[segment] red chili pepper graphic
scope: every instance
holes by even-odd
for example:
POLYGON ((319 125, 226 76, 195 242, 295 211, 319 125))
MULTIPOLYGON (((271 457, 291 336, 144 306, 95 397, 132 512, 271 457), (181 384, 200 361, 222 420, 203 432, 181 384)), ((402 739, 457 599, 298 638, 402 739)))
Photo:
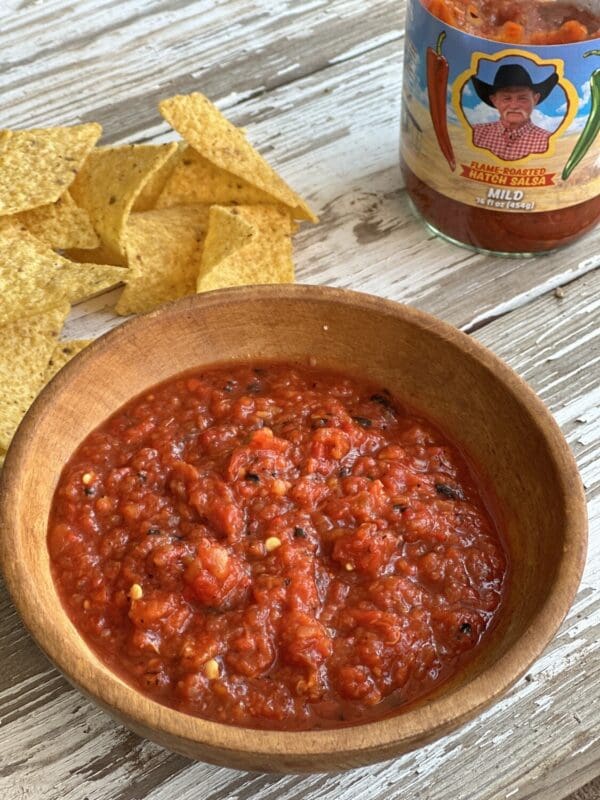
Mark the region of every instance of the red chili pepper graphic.
POLYGON ((439 36, 435 48, 427 47, 427 86, 430 112, 434 130, 440 148, 452 171, 456 169, 456 162, 447 127, 447 91, 449 68, 448 62, 441 52, 442 45, 447 33, 443 30, 439 36))

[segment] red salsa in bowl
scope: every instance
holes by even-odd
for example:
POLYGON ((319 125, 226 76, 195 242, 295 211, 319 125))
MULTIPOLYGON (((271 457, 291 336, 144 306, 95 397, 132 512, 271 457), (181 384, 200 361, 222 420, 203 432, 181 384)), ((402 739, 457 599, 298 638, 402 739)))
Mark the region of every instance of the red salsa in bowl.
POLYGON ((83 442, 63 470, 54 497, 48 528, 48 545, 56 588, 73 623, 96 654, 127 682, 159 703, 211 720, 250 727, 294 730, 324 728, 381 718, 426 695, 468 661, 495 622, 504 594, 508 562, 498 527, 485 502, 485 491, 461 452, 432 423, 402 407, 383 387, 319 368, 280 363, 219 365, 175 377, 127 403, 83 442))

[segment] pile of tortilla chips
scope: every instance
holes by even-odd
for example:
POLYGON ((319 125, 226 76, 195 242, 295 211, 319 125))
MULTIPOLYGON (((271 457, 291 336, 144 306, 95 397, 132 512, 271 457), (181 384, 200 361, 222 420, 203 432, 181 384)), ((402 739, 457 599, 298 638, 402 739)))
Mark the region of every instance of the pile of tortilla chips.
POLYGON ((169 98, 159 104, 161 114, 184 140, 167 144, 97 147, 102 128, 96 123, 56 128, 0 132, 0 462, 24 413, 45 383, 88 342, 58 340, 71 305, 115 286, 125 284, 115 309, 118 314, 143 313, 182 296, 234 285, 293 282, 292 239, 298 220, 318 221, 310 209, 248 142, 243 131, 232 125, 203 95, 193 94, 169 98))

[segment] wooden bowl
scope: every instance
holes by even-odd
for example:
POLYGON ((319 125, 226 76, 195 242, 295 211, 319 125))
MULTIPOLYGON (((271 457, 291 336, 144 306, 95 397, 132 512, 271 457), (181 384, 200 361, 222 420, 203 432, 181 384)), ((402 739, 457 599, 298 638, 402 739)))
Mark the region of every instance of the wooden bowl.
POLYGON ((8 454, 1 481, 0 556, 9 589, 23 620, 42 649, 74 685, 135 732, 186 756, 236 768, 287 772, 340 770, 390 758, 422 745, 456 728, 502 695, 532 664, 555 634, 572 601, 580 580, 586 552, 587 522, 583 490, 572 455, 550 413, 526 384, 493 354, 466 335, 424 313, 378 298, 330 288, 297 285, 226 290, 186 299, 130 322, 102 337, 70 363, 41 394, 23 421, 8 454), (308 732, 280 732, 244 729, 198 719, 158 704, 137 692, 105 667, 85 644, 63 609, 52 580, 46 539, 49 508, 60 472, 80 441, 131 397, 177 373, 196 366, 237 359, 280 359, 305 361, 313 355, 319 364, 373 379, 424 413, 465 450, 492 483, 503 507, 512 565, 508 597, 499 623, 472 663, 436 692, 404 712, 385 720, 339 729, 308 732))

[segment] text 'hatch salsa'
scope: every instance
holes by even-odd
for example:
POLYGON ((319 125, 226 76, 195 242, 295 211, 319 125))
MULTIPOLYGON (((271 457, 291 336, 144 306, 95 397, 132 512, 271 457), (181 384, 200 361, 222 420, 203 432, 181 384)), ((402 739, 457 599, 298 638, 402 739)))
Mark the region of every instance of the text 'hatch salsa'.
POLYGON ((528 0, 409 0, 405 52, 401 160, 406 189, 417 212, 437 231, 457 242, 497 253, 537 253, 565 245, 595 226, 600 218, 600 164, 597 160, 600 131, 600 12, 589 3, 528 0))
POLYGON ((466 461, 433 425, 403 409, 385 389, 310 366, 237 364, 179 376, 135 398, 86 438, 64 469, 55 494, 49 522, 48 544, 56 586, 72 621, 103 661, 138 689, 163 704, 215 721, 256 727, 302 729, 331 726, 380 717, 426 693, 453 674, 489 629, 502 600, 507 563, 500 537, 466 461))

